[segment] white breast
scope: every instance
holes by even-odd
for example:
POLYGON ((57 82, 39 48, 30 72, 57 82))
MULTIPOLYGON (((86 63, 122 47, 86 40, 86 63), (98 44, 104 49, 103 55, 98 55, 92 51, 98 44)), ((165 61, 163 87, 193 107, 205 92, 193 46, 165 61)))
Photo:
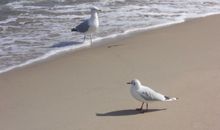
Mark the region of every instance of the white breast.
POLYGON ((97 30, 99 26, 99 24, 98 15, 96 14, 90 18, 89 22, 89 26, 90 26, 87 32, 87 34, 91 34, 97 31, 97 30))
POLYGON ((130 92, 133 97, 137 100, 141 102, 147 102, 144 100, 143 99, 138 93, 135 87, 133 85, 130 89, 130 92))

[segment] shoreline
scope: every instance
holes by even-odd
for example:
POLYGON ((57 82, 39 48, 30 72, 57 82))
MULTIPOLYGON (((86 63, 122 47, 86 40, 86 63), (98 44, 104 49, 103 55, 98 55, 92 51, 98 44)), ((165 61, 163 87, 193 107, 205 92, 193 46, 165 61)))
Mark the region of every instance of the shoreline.
POLYGON ((88 130, 110 130, 114 129, 123 130, 132 130, 136 129, 143 130, 147 128, 164 130, 177 129, 184 130, 219 129, 220 111, 219 95, 220 67, 220 51, 219 38, 220 29, 219 25, 220 21, 220 15, 207 17, 193 20, 176 25, 145 32, 112 42, 107 45, 100 46, 71 53, 69 52, 50 59, 38 64, 29 65, 0 75, 0 115, 0 129, 7 130, 30 130, 34 129, 41 130, 59 130, 63 129, 68 130, 79 129, 88 130), (129 92, 129 87, 125 83, 137 77, 142 83, 163 94, 172 97, 177 97, 180 99, 175 102, 158 102, 149 104, 150 112, 142 114, 134 110, 142 104, 133 99, 129 92))
POLYGON ((220 11, 219 13, 215 12, 217 13, 211 13, 199 16, 194 16, 191 18, 187 18, 177 21, 170 22, 168 23, 164 23, 157 25, 141 28, 137 28, 125 31, 125 32, 117 34, 113 34, 100 39, 101 38, 95 39, 95 45, 93 46, 89 45, 89 43, 88 41, 76 47, 77 46, 71 46, 63 47, 59 49, 49 52, 37 58, 33 59, 31 59, 23 63, 9 67, 5 69, 0 70, 0 75, 17 69, 23 68, 27 66, 40 63, 54 58, 59 57, 59 55, 65 55, 65 53, 73 53, 76 51, 80 51, 86 49, 91 49, 95 47, 104 46, 105 46, 112 43, 112 42, 116 42, 126 38, 138 35, 142 33, 146 33, 147 32, 156 30, 169 27, 172 26, 176 26, 174 25, 180 24, 191 21, 208 17, 211 17, 216 15, 220 15, 220 11))

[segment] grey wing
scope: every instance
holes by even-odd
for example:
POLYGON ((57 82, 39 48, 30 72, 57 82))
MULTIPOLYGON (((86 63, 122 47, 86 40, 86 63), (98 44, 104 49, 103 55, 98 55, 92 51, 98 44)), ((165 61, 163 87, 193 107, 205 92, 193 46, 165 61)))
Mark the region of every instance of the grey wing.
POLYGON ((77 31, 80 32, 84 33, 84 32, 88 31, 89 27, 89 20, 85 20, 85 21, 81 23, 77 26, 76 27, 77 31))

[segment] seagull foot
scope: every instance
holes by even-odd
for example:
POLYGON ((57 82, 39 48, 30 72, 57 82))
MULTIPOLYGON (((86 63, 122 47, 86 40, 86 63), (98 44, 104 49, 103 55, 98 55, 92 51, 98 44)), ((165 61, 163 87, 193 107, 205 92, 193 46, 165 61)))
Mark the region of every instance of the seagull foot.
POLYGON ((140 108, 138 108, 135 110, 141 112, 139 113, 144 113, 148 111, 140 108))
POLYGON ((148 109, 145 109, 137 108, 136 111, 140 111, 138 112, 143 113, 148 112, 148 109))
POLYGON ((144 109, 140 108, 136 108, 137 111, 142 111, 144 109))

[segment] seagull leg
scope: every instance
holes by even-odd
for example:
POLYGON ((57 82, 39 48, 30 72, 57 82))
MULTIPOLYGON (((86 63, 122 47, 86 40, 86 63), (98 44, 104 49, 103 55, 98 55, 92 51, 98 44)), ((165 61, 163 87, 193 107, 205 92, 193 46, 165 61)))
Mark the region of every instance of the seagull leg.
POLYGON ((84 41, 83 41, 84 43, 86 39, 86 35, 84 33, 84 41))
POLYGON ((141 111, 143 110, 143 106, 144 102, 143 101, 141 107, 136 109, 136 110, 141 111))
POLYGON ((148 111, 148 103, 146 103, 146 111, 148 111))
POLYGON ((90 36, 90 41, 92 45, 92 33, 90 36))

